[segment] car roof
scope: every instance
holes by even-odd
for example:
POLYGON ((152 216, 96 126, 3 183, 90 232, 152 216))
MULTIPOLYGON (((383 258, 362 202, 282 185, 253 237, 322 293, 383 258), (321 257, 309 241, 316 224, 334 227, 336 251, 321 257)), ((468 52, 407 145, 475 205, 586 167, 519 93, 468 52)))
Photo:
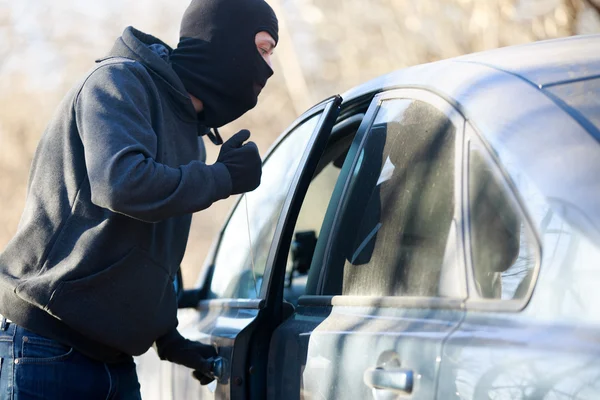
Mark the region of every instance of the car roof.
POLYGON ((455 68, 450 63, 463 62, 469 62, 487 66, 497 70, 514 74, 538 86, 543 86, 576 80, 595 78, 600 78, 600 34, 574 36, 565 38, 542 41, 496 49, 401 69, 376 78, 349 90, 341 96, 345 99, 352 99, 393 85, 394 81, 403 81, 406 75, 420 74, 430 66, 436 66, 443 65, 447 68, 455 68))
POLYGON ((513 73, 541 87, 596 77, 600 77, 600 35, 585 35, 537 42, 469 55, 454 59, 457 60, 475 62, 487 65, 497 69, 513 73))
POLYGON ((377 78, 350 90, 342 95, 346 104, 379 91, 396 88, 419 88, 433 92, 443 97, 455 106, 490 146, 503 164, 509 161, 532 178, 542 193, 554 203, 576 207, 576 213, 587 229, 591 226, 600 238, 600 181, 597 176, 600 166, 600 35, 588 35, 503 48, 402 69, 377 78))

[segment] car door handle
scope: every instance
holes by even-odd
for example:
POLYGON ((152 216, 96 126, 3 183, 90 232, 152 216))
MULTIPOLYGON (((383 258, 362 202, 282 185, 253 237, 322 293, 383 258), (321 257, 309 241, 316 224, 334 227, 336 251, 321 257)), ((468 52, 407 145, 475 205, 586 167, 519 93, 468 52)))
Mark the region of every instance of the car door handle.
POLYGON ((399 392, 411 393, 413 388, 413 371, 399 368, 390 369, 376 368, 366 369, 363 377, 364 383, 371 388, 399 392))
POLYGON ((224 358, 217 356, 218 357, 208 359, 210 364, 210 368, 209 375, 219 381, 223 378, 226 370, 226 362, 224 358))

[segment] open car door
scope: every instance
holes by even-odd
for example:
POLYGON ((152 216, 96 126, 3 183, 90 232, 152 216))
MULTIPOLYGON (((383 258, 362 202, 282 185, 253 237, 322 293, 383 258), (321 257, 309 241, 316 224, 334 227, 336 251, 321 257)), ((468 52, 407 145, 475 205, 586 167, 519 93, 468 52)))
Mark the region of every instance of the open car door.
POLYGON ((303 114, 274 145, 265 158, 261 185, 254 191, 240 197, 209 256, 206 278, 199 288, 183 293, 181 304, 179 331, 187 338, 215 346, 224 362, 216 383, 203 387, 191 377, 191 370, 177 366, 172 367, 171 398, 262 399, 266 397, 267 358, 271 334, 284 318, 291 313, 291 306, 283 302, 283 295, 287 261, 295 222, 305 194, 340 110, 341 97, 335 96, 324 101, 303 114))

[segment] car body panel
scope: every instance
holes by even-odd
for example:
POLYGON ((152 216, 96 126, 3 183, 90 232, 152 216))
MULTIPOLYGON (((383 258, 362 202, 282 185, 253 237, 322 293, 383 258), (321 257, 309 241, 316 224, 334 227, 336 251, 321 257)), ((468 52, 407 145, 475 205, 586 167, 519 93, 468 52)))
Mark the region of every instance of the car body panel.
POLYGON ((596 399, 600 390, 600 345, 598 328, 534 321, 527 317, 511 314, 473 312, 469 314, 457 332, 453 334, 444 347, 437 399, 482 399, 487 398, 518 399, 596 399))
POLYGON ((357 299, 357 305, 344 304, 341 297, 336 298, 341 304, 336 305, 336 299, 320 298, 311 300, 302 297, 295 314, 275 331, 269 353, 270 363, 268 399, 307 399, 311 398, 346 399, 389 398, 390 393, 386 390, 376 390, 366 385, 363 379, 367 370, 377 368, 394 370, 401 368, 413 373, 414 382, 410 399, 434 399, 437 375, 441 358, 443 340, 460 323, 463 313, 460 309, 460 302, 453 303, 456 309, 441 309, 419 307, 411 308, 406 304, 398 304, 393 307, 380 307, 375 300, 370 307, 365 299, 357 299))
POLYGON ((364 376, 368 369, 380 368, 385 370, 404 369, 412 373, 414 382, 410 391, 405 394, 416 400, 434 398, 443 340, 460 322, 463 312, 454 310, 410 308, 401 307, 395 308, 334 306, 327 318, 306 337, 307 333, 299 334, 304 339, 308 339, 308 351, 305 368, 302 375, 304 396, 315 398, 339 399, 380 397, 389 396, 393 391, 386 389, 377 389, 369 387, 364 380, 364 376))
POLYGON ((555 85, 550 87, 544 87, 544 92, 555 97, 554 98, 564 102, 569 107, 580 115, 580 121, 587 123, 586 127, 594 133, 594 127, 600 127, 600 100, 597 95, 600 90, 600 78, 582 80, 555 85))
POLYGON ((587 79, 600 76, 600 59, 596 56, 600 50, 598 43, 599 35, 585 35, 530 43, 503 49, 499 49, 458 57, 457 60, 462 60, 481 63, 517 75, 539 87, 543 87, 557 84, 561 82, 569 82, 587 79))
MULTIPOLYGON (((558 83, 591 78, 600 76, 600 62, 598 54, 600 34, 557 39, 501 48, 415 66, 398 70, 371 80, 341 94, 346 101, 371 93, 403 84, 428 85, 433 88, 444 87, 446 82, 451 85, 462 87, 469 82, 469 75, 460 71, 461 65, 456 63, 471 63, 492 68, 486 73, 491 76, 497 75, 493 70, 508 72, 536 86, 546 86, 558 83), (446 70, 439 75, 440 68, 446 70)), ((448 96, 455 97, 456 93, 447 91, 448 96)))

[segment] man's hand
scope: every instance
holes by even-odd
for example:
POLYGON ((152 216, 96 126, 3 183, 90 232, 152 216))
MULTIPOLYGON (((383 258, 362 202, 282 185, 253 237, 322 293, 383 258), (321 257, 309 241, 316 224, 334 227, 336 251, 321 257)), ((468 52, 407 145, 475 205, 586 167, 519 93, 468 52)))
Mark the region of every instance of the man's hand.
POLYGON ((260 183, 262 172, 262 162, 256 144, 253 142, 243 143, 250 138, 250 132, 247 130, 241 130, 224 143, 221 148, 217 161, 225 165, 228 170, 231 177, 232 185, 232 194, 238 194, 248 192, 257 188, 260 183))
POLYGON ((198 380, 199 381, 201 385, 206 385, 212 382, 215 379, 211 376, 207 375, 203 373, 198 370, 194 370, 192 374, 194 378, 198 380))
POLYGON ((173 331, 157 340, 156 343, 157 353, 161 359, 185 366, 194 370, 193 375, 203 386, 215 380, 212 376, 212 359, 217 356, 216 350, 211 346, 186 339, 179 334, 177 330, 173 331))

